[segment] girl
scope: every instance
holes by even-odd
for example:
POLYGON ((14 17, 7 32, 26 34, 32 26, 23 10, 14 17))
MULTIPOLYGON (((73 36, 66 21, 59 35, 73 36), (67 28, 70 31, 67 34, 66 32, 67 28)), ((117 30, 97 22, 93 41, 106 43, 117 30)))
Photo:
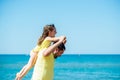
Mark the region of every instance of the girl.
POLYGON ((37 46, 30 52, 30 58, 27 64, 22 68, 20 72, 16 74, 16 80, 21 80, 27 73, 34 65, 36 62, 37 57, 38 53, 39 52, 45 48, 48 48, 51 44, 51 42, 55 42, 60 40, 62 38, 60 37, 55 37, 56 32, 56 28, 55 28, 54 24, 50 24, 52 25, 46 25, 43 30, 42 36, 39 38, 37 46))

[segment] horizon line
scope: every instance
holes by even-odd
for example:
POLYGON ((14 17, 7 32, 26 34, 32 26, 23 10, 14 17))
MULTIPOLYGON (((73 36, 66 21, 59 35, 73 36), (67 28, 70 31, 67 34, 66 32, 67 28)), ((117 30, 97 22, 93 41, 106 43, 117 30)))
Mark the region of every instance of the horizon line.
MULTIPOLYGON (((120 53, 65 53, 62 55, 120 55, 120 53)), ((0 55, 30 55, 27 53, 0 53, 0 55)))

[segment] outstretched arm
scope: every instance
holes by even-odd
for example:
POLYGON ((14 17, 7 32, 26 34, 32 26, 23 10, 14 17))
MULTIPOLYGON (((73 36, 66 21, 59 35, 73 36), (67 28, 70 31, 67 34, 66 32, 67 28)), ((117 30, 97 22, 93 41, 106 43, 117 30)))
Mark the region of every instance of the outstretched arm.
POLYGON ((27 64, 23 67, 19 73, 17 73, 16 78, 15 80, 21 80, 27 73, 35 64, 37 57, 37 53, 35 52, 31 51, 31 55, 29 60, 27 64))

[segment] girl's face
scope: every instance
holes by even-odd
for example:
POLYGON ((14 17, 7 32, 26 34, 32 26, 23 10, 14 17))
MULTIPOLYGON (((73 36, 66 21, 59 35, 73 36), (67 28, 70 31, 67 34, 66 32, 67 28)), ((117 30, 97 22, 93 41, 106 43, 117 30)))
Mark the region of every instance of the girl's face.
POLYGON ((55 37, 56 32, 57 34, 55 27, 53 30, 49 32, 49 34, 51 37, 55 37))

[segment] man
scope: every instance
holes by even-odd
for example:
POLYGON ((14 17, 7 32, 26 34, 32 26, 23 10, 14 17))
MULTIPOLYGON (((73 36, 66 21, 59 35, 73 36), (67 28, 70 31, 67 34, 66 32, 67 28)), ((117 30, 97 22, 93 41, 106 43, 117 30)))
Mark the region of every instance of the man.
POLYGON ((51 46, 48 48, 42 51, 38 54, 38 56, 34 69, 32 77, 32 80, 53 80, 54 70, 54 58, 56 58, 62 55, 65 49, 65 47, 63 43, 61 44, 56 48, 55 47, 54 43, 53 46, 51 46))
MULTIPOLYGON (((57 42, 50 46, 51 47, 46 48, 39 52, 36 63, 35 62, 34 72, 33 70, 32 80, 53 80, 53 78, 54 70, 53 72, 54 66, 54 58, 56 58, 62 55, 65 49, 65 47, 63 43, 66 43, 66 39, 64 40, 65 39, 62 40, 57 42)), ((19 75, 19 73, 16 77, 16 80, 20 80, 23 78, 19 76, 25 76, 23 75, 19 75)))

